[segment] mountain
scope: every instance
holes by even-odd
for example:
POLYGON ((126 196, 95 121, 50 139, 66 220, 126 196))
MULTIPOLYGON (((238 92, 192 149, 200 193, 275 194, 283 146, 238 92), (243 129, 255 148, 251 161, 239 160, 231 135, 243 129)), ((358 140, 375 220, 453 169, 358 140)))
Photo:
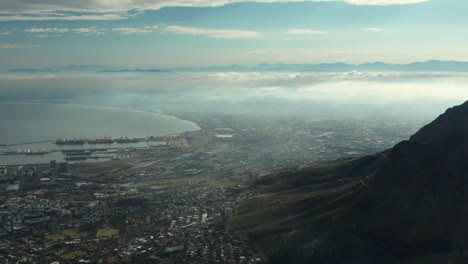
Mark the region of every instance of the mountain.
POLYGON ((38 68, 40 69, 28 68, 11 69, 7 72, 100 72, 156 72, 160 71, 167 72, 338 72, 361 71, 398 71, 409 72, 413 71, 442 72, 463 72, 468 71, 468 62, 430 60, 425 62, 417 62, 406 64, 393 64, 381 62, 377 62, 358 64, 349 64, 341 62, 333 63, 309 64, 275 64, 263 63, 250 67, 238 65, 218 66, 206 66, 178 67, 155 69, 148 68, 138 69, 132 67, 122 68, 94 65, 69 65, 64 67, 52 68, 38 68))
POLYGON ((173 72, 249 72, 254 70, 253 68, 237 65, 217 66, 211 65, 213 66, 201 66, 185 67, 181 67, 167 68, 166 70, 173 72))
POLYGON ((463 104, 449 109, 435 120, 421 129, 408 140, 399 143, 391 149, 380 153, 338 163, 312 167, 297 171, 281 172, 257 179, 252 185, 256 195, 238 206, 231 225, 232 229, 255 240, 270 258, 272 263, 459 263, 468 263, 468 101, 463 104))
POLYGON ((309 64, 274 64, 262 63, 253 68, 253 70, 264 71, 287 71, 310 72, 335 72, 358 71, 444 71, 463 72, 468 70, 468 62, 448 61, 429 60, 425 62, 416 62, 408 64, 394 64, 379 62, 367 63, 359 64, 335 63, 309 64))
POLYGON ((68 65, 60 68, 56 68, 56 71, 75 72, 82 72, 93 71, 97 71, 101 69, 105 68, 105 66, 99 65, 68 65))
POLYGON ((119 73, 132 72, 149 73, 162 73, 167 72, 167 71, 156 69, 118 69, 116 70, 106 70, 98 71, 98 73, 119 73))

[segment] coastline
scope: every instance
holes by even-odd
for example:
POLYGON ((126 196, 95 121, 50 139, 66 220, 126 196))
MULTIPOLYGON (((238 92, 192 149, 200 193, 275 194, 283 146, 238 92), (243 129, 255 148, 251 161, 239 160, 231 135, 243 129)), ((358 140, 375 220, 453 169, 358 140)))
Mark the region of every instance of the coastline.
MULTIPOLYGON (((98 109, 103 110, 103 115, 98 116, 95 120, 101 120, 100 117, 115 110, 122 111, 129 113, 129 120, 135 116, 138 120, 135 126, 135 134, 146 131, 146 136, 142 135, 140 138, 153 136, 158 137, 166 137, 201 130, 200 126, 195 122, 174 116, 153 111, 120 107, 92 105, 74 104, 47 102, 13 101, 0 101, 0 105, 4 108, 15 105, 17 109, 21 109, 21 105, 28 105, 33 107, 40 106, 47 108, 47 106, 57 107, 59 110, 61 106, 71 107, 65 111, 75 112, 73 107, 77 107, 77 112, 80 112, 83 108, 85 115, 98 109), (151 125, 145 128, 138 128, 138 122, 146 122, 151 125), (158 130, 158 119, 160 120, 162 129, 158 130), (137 118, 142 114, 147 114, 140 119, 137 118), (150 130, 153 125, 156 130, 150 130), (154 123, 150 121, 154 118, 154 123)), ((7 135, 4 143, 0 144, 0 152, 3 154, 0 157, 0 164, 7 165, 18 164, 41 164, 53 159, 62 160, 65 156, 56 152, 66 149, 92 149, 105 148, 114 149, 137 148, 148 148, 153 146, 154 144, 150 142, 142 142, 119 144, 118 145, 112 144, 88 145, 80 146, 59 146, 54 144, 54 140, 43 140, 38 137, 37 140, 30 140, 23 137, 18 142, 10 141, 7 135), (16 152, 20 150, 30 150, 48 151, 53 150, 55 151, 42 155, 27 155, 19 157, 9 157, 8 152, 16 152)), ((136 137, 131 133, 127 134, 115 135, 121 132, 126 132, 126 130, 113 130, 113 126, 108 126, 109 131, 117 131, 113 135, 110 133, 113 138, 124 137, 136 137)), ((92 139, 101 137, 91 134, 87 134, 86 130, 82 131, 77 129, 79 133, 83 132, 83 138, 87 138, 92 139)), ((119 112, 116 112, 114 116, 120 117, 119 112)), ((74 139, 63 136, 62 138, 69 139, 74 139)), ((30 113, 35 114, 35 112, 30 113)))
MULTIPOLYGON (((0 101, 0 104, 7 103, 31 104, 38 104, 46 105, 44 104, 55 105, 69 106, 82 107, 90 107, 101 108, 111 110, 115 109, 116 110, 120 110, 136 112, 145 113, 149 113, 153 115, 168 119, 179 120, 188 123, 192 126, 193 130, 188 130, 180 133, 188 132, 197 131, 202 129, 199 124, 193 121, 184 119, 169 113, 167 114, 160 112, 144 109, 146 110, 125 107, 109 106, 104 105, 104 106, 99 105, 87 104, 64 103, 48 102, 26 101, 22 100, 18 101, 5 100, 7 101, 0 101)), ((159 135, 162 136, 168 136, 172 134, 170 134, 159 135)), ((25 141, 18 144, 27 144, 25 141)), ((1 146, 4 144, 0 144, 0 148, 1 146)), ((121 135, 124 136, 126 135, 121 135)))

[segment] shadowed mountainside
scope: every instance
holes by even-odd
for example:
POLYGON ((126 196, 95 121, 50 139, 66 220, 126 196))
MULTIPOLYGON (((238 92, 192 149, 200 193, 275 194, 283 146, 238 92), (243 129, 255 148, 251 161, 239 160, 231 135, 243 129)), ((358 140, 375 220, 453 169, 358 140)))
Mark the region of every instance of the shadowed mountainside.
POLYGON ((281 172, 260 178, 253 183, 259 194, 239 205, 232 223, 233 229, 257 241, 270 257, 272 263, 468 263, 468 101, 462 105, 451 108, 430 124, 424 127, 409 139, 384 152, 340 163, 309 168, 298 171, 281 172))

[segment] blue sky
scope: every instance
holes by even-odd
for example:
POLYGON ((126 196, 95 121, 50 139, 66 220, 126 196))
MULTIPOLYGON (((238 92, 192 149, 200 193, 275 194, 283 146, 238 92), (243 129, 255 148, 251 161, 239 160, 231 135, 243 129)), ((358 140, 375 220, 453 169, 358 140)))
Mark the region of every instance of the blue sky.
POLYGON ((433 59, 468 61, 468 35, 465 30, 468 26, 468 0, 354 0, 332 1, 286 1, 264 0, 257 2, 247 2, 240 0, 199 1, 191 0, 98 0, 69 1, 47 0, 2 0, 0 4, 0 69, 52 67, 74 64, 93 64, 113 66, 195 66, 240 64, 251 65, 263 62, 276 63, 306 63, 339 62, 358 63, 380 61, 395 63, 403 63, 433 59))

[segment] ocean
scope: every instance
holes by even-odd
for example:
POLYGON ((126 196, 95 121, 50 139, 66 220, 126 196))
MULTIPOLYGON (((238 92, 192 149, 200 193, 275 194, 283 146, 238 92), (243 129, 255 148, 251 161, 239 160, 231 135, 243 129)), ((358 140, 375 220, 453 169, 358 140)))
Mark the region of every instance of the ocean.
MULTIPOLYGON (((162 136, 200 129, 195 123, 152 112, 119 108, 81 105, 19 102, 0 102, 0 165, 25 164, 47 163, 51 160, 64 161, 64 155, 59 151, 44 155, 4 155, 7 153, 20 151, 78 149, 84 149, 94 147, 87 145, 55 145, 55 140, 59 138, 66 139, 101 139, 105 137, 118 138, 124 137, 133 138, 138 138, 154 136, 162 136)), ((153 142, 141 142, 125 144, 101 144, 93 146, 100 148, 114 148, 147 147, 161 143, 153 142)))

